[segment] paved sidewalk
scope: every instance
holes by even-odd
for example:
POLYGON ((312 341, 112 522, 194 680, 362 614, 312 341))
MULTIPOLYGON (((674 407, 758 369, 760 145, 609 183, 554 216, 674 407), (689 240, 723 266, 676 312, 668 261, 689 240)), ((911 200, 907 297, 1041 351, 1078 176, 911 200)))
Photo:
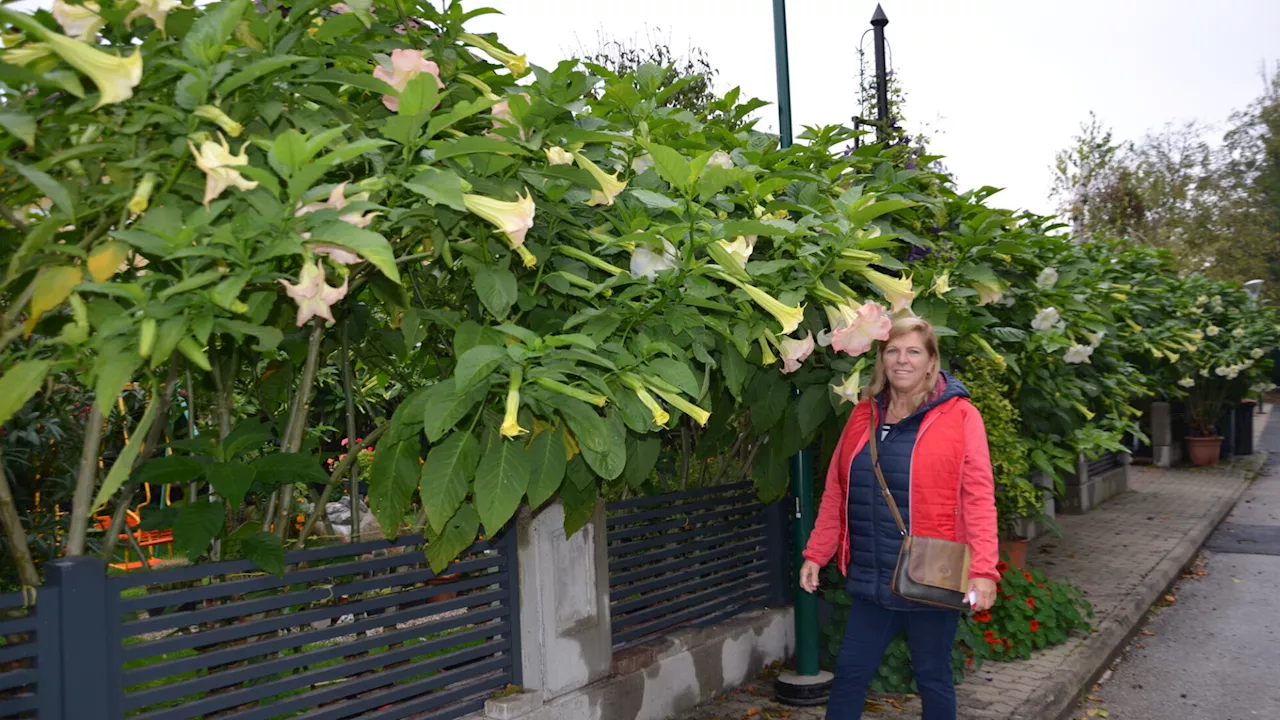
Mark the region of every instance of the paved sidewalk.
MULTIPOLYGON (((1128 636, 1238 500, 1265 461, 1264 453, 1209 468, 1160 469, 1134 466, 1131 491, 1082 516, 1059 516, 1064 538, 1044 538, 1031 543, 1028 563, 1058 580, 1078 585, 1095 608, 1094 631, 1036 654, 1029 660, 1008 663, 988 662, 957 688, 961 718, 968 720, 1054 720, 1076 704, 1078 696, 1122 646, 1128 636)), ((761 682, 734 690, 679 716, 677 720, 737 720, 741 718, 789 718, 793 720, 822 720, 825 708, 792 708, 773 703, 770 684, 761 682)), ((887 720, 918 720, 921 711, 918 697, 872 699, 863 718, 887 720)))

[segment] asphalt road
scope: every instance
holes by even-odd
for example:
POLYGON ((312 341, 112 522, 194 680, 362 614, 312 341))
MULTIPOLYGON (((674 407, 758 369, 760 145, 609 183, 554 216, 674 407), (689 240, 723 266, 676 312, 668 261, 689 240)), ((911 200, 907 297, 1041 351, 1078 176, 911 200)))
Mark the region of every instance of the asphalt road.
POLYGON ((1112 670, 1073 717, 1121 720, 1280 720, 1280 419, 1277 415, 1267 429, 1261 444, 1270 454, 1265 472, 1248 490, 1207 544, 1201 559, 1174 588, 1172 602, 1153 609, 1149 621, 1112 670))

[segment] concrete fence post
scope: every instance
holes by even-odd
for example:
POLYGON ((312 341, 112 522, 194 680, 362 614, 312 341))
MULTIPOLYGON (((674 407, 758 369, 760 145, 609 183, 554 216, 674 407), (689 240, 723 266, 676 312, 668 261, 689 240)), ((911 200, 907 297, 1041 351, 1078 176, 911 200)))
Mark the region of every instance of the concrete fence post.
POLYGON ((105 564, 98 558, 79 556, 59 559, 46 565, 46 577, 49 585, 56 587, 60 645, 59 654, 62 718, 102 718, 106 720, 123 717, 119 695, 123 688, 118 648, 113 649, 120 618, 112 612, 117 605, 115 598, 109 597, 105 564))
POLYGON ((1153 463, 1156 467, 1169 468, 1177 461, 1173 438, 1172 409, 1170 403, 1161 401, 1151 402, 1150 416, 1153 463))
POLYGON ((609 610, 609 581, 605 505, 599 500, 590 523, 567 539, 563 527, 565 515, 562 503, 558 499, 535 514, 523 507, 517 519, 521 640, 524 687, 544 702, 608 676, 612 668, 612 639, 609 610))

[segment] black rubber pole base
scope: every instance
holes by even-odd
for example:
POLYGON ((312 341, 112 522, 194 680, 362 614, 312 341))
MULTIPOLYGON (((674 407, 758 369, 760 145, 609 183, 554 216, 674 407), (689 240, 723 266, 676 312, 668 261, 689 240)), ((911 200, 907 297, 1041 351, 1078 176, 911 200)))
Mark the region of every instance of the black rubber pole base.
POLYGON ((776 699, 780 703, 793 706, 817 706, 827 704, 834 677, 830 672, 821 671, 816 675, 800 675, 793 673, 784 673, 778 676, 775 682, 776 699))

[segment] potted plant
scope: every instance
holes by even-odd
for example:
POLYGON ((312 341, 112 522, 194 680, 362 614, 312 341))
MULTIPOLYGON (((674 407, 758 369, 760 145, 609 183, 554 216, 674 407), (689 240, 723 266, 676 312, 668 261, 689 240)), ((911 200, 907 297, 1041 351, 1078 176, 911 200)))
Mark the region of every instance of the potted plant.
POLYGON ((960 364, 959 375, 969 391, 973 402, 982 415, 986 429, 994 481, 1001 552, 1007 554, 1012 564, 1019 567, 1025 566, 1028 539, 1023 531, 1027 520, 1039 520, 1046 517, 1043 512, 1043 490, 1031 481, 1030 447, 1028 441, 1020 435, 1021 423, 1020 413, 1009 400, 1009 388, 1005 379, 1006 367, 995 360, 977 356, 968 356, 960 364))
POLYGON ((1191 463, 1201 466, 1212 465, 1219 461, 1223 440, 1220 423, 1227 409, 1239 401, 1269 373, 1269 361, 1264 359, 1266 347, 1274 343, 1274 329, 1259 320, 1268 313, 1240 289, 1226 284, 1202 282, 1194 284, 1188 282, 1189 290, 1199 291, 1190 302, 1188 329, 1180 353, 1164 351, 1165 357, 1177 363, 1181 372, 1177 385, 1184 393, 1188 428, 1187 445, 1191 463))
POLYGON ((1001 554, 1008 557, 1008 562, 1015 567, 1025 567, 1027 550, 1028 538, 1025 532, 1026 520, 1040 520, 1048 517, 1043 513, 1043 491, 1024 476, 1002 477, 996 474, 996 497, 997 519, 1001 554))

